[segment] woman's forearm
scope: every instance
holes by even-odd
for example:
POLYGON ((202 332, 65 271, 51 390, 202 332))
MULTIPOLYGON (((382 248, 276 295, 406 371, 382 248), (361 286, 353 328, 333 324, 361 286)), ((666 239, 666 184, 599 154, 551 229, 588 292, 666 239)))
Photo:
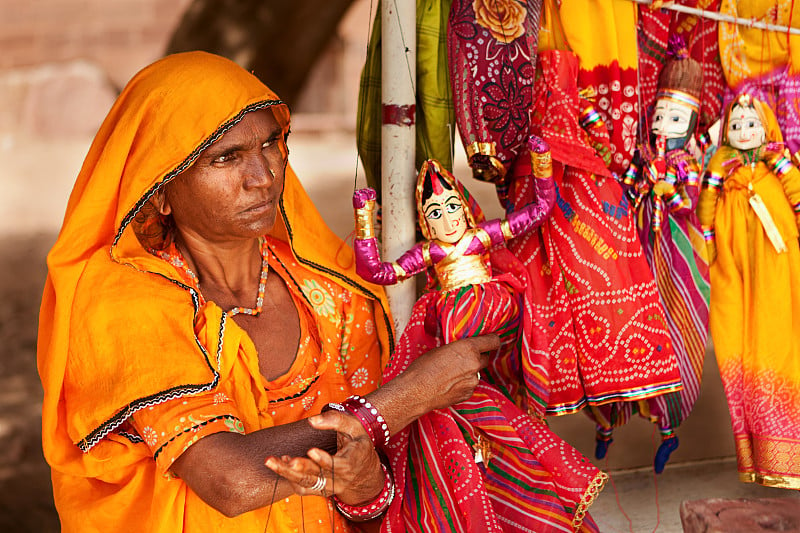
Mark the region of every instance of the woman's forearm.
POLYGON ((178 457, 170 470, 184 481, 205 502, 227 516, 234 516, 269 505, 278 500, 294 494, 291 485, 265 466, 264 462, 267 457, 287 455, 294 457, 305 456, 310 448, 320 448, 332 454, 336 452, 337 443, 335 431, 323 431, 312 428, 305 419, 297 422, 264 429, 245 435, 234 433, 218 433, 205 437, 192 445, 178 457))

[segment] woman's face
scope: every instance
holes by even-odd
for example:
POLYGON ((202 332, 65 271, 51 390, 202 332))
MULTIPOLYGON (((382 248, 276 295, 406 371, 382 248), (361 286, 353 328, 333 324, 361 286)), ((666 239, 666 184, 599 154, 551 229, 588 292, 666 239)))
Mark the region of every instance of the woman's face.
POLYGON ((258 110, 250 113, 202 152, 193 165, 159 191, 156 198, 161 214, 171 214, 180 233, 193 236, 203 241, 220 242, 257 237, 269 231, 275 222, 283 189, 288 152, 285 140, 286 132, 270 110, 258 110))
POLYGON ((757 148, 764 144, 766 140, 766 134, 765 129, 761 121, 756 112, 753 108, 736 105, 731 110, 728 123, 727 136, 729 145, 740 150, 748 150, 757 148))
POLYGON ((434 194, 423 203, 423 210, 432 238, 447 243, 455 243, 459 241, 466 231, 467 225, 462 203, 457 193, 453 190, 443 189, 442 193, 434 194))

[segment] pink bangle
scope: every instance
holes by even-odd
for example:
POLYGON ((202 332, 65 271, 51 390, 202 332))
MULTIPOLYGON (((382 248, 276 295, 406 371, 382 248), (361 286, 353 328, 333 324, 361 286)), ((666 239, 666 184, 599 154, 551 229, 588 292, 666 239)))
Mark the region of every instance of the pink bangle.
POLYGON ((384 484, 383 488, 376 498, 364 505, 358 506, 354 506, 346 504, 340 501, 337 496, 333 497, 335 505, 340 513, 346 518, 351 521, 358 522, 364 522, 372 520, 382 515, 388 508, 393 500, 395 492, 395 485, 391 474, 388 468, 381 462, 381 467, 384 473, 384 484))

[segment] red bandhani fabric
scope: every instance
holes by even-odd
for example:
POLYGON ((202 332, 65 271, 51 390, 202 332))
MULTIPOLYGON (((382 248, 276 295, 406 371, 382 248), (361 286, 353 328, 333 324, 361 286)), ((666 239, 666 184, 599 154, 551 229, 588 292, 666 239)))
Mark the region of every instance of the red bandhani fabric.
MULTIPOLYGON (((659 76, 667 57, 669 38, 674 35, 680 36, 687 45, 689 56, 701 64, 703 75, 703 91, 701 97, 698 126, 699 132, 704 132, 720 117, 723 95, 727 87, 722 70, 718 40, 717 21, 668 10, 652 10, 649 6, 641 5, 639 9, 640 22, 638 35, 639 49, 639 89, 644 118, 653 115, 650 111, 655 102, 659 76)), ((710 11, 719 11, 721 0, 687 0, 681 3, 688 7, 695 7, 710 11)), ((649 131, 649 124, 643 124, 640 131, 649 131)))
MULTIPOLYGON (((551 361, 548 413, 556 415, 574 412, 584 407, 649 398, 681 389, 681 380, 655 281, 645 258, 630 212, 631 207, 619 183, 612 178, 599 177, 584 169, 586 161, 565 151, 557 157, 554 150, 554 176, 557 186, 556 208, 537 234, 526 235, 509 242, 509 249, 524 263, 530 274, 534 299, 534 335, 546 337, 551 361)), ((534 123, 545 121, 538 114, 579 113, 577 98, 565 99, 560 95, 568 83, 555 81, 555 77, 571 71, 558 65, 577 60, 571 52, 551 50, 540 54, 558 56, 539 61, 541 68, 557 68, 548 75, 543 74, 536 86, 535 101, 539 104, 533 118, 534 123), (572 108, 562 104, 573 101, 572 108), (558 105, 549 105, 552 98, 558 105)), ((520 156, 513 167, 509 196, 512 205, 526 205, 533 194, 529 157, 520 156)), ((541 133, 546 142, 559 133, 547 127, 541 133)), ((549 116, 547 123, 559 123, 559 119, 549 116)), ((584 142, 576 137, 575 145, 584 142)))

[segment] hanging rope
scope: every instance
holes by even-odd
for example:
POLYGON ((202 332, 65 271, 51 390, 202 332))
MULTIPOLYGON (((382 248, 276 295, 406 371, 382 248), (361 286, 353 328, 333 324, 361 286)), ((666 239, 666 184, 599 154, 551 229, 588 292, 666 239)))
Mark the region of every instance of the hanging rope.
MULTIPOLYGON (((373 13, 373 6, 374 2, 371 0, 369 6, 369 10, 366 41, 365 52, 365 66, 369 56, 369 42, 373 30, 372 25, 374 16, 373 13)), ((358 151, 356 151, 354 179, 353 192, 355 192, 358 187, 357 183, 358 179, 359 159, 358 151)), ((366 107, 366 91, 362 91, 359 96, 361 103, 360 108, 363 109, 366 107)))
POLYGON ((732 23, 748 27, 789 34, 800 35, 800 28, 796 28, 780 25, 770 24, 757 20, 731 16, 712 11, 690 7, 674 3, 662 3, 657 0, 630 0, 631 2, 650 6, 654 8, 670 10, 693 15, 712 20, 723 22, 732 23))

